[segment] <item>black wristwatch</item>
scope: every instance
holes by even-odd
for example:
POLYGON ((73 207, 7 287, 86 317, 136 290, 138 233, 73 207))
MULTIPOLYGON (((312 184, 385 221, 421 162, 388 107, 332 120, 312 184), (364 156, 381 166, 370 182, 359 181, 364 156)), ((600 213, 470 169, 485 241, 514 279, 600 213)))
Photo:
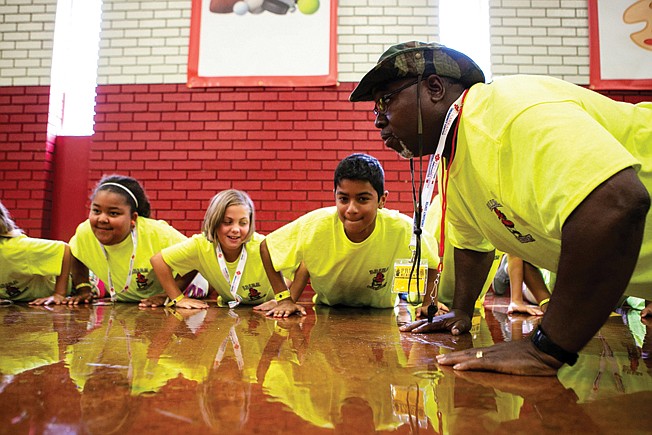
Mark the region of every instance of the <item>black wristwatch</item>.
POLYGON ((568 352, 550 340, 540 325, 539 325, 535 331, 531 334, 531 340, 535 347, 541 351, 553 357, 559 361, 567 364, 572 367, 576 362, 578 358, 578 353, 568 352))

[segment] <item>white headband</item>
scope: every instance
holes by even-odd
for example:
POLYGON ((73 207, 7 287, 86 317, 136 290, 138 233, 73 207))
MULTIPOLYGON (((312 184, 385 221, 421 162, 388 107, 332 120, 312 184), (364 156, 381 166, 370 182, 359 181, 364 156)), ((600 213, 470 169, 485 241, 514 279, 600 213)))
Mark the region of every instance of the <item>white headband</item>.
POLYGON ((138 201, 132 191, 125 186, 121 184, 112 182, 106 182, 101 185, 100 184, 100 188, 104 186, 116 186, 122 189, 128 193, 134 201, 137 209, 139 205, 138 201))

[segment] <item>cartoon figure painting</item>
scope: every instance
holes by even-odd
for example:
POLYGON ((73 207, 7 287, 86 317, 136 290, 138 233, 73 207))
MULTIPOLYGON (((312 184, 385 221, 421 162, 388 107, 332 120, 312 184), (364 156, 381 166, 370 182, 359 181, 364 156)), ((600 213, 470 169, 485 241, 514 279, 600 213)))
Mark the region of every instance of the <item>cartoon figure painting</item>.
POLYGON ((625 10, 623 14, 623 21, 628 24, 635 24, 641 22, 645 22, 645 27, 639 31, 630 34, 631 40, 638 46, 644 49, 652 51, 652 1, 648 0, 639 0, 634 3, 625 10))
POLYGON ((319 0, 211 0, 209 8, 211 12, 223 14, 230 13, 234 13, 237 15, 244 15, 248 13, 257 14, 267 11, 279 15, 283 15, 289 12, 294 12, 298 9, 302 13, 307 15, 315 13, 319 8, 319 0))
POLYGON ((588 0, 590 67, 590 89, 630 89, 647 90, 652 86, 652 0, 588 0))

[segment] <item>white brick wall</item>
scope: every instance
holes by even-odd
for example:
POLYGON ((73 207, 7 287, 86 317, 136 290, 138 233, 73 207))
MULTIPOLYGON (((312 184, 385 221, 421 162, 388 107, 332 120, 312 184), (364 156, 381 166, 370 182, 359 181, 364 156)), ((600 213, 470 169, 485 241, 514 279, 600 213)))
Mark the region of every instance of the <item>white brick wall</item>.
POLYGON ((0 5, 0 86, 37 85, 50 85, 50 70, 52 54, 52 46, 57 0, 1 0, 0 5))
POLYGON ((338 79, 343 82, 357 82, 376 62, 379 57, 390 45, 410 40, 432 41, 437 39, 437 23, 438 19, 437 0, 338 0, 338 79))
MULTIPOLYGON (((493 76, 517 73, 528 73, 554 75, 578 84, 588 84, 588 35, 587 0, 490 0, 491 55, 493 76)), ((185 83, 191 0, 104 0, 98 80, 99 84, 138 83, 185 83)), ((338 59, 339 81, 356 83, 389 45, 408 40, 438 41, 438 0, 338 0, 338 59)), ((56 0, 0 0, 0 85, 49 85, 49 72, 56 4, 56 0)))
POLYGON ((130 0, 103 0, 102 24, 98 71, 98 84, 142 83, 185 83, 191 6, 191 0, 171 0, 167 1, 149 0, 138 1, 130 0))
POLYGON ((588 30, 587 0, 490 0, 491 63, 494 77, 509 74, 535 74, 552 75, 579 84, 589 84, 588 30))

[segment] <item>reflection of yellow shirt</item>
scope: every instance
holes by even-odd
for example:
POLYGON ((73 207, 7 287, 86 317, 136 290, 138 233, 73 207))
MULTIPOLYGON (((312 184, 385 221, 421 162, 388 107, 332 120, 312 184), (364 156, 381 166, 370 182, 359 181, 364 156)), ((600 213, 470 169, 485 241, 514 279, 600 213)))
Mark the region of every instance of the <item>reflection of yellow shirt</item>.
MULTIPOLYGON (((199 328, 196 333, 191 334, 175 335, 169 342, 156 362, 157 366, 171 379, 176 378, 180 373, 185 379, 195 381, 200 384, 207 381, 214 367, 218 367, 224 359, 238 359, 234 348, 234 344, 229 335, 233 325, 242 353, 242 382, 256 383, 258 365, 265 345, 272 334, 274 323, 247 309, 239 309, 233 310, 242 318, 238 323, 223 310, 217 310, 217 318, 208 320, 206 312, 194 314, 200 316, 204 315, 199 328), (223 345, 223 355, 218 354, 223 345)), ((193 320, 184 319, 187 324, 193 320)))
MULTIPOLYGON (((413 224, 411 218, 392 210, 382 209, 378 210, 374 231, 367 239, 359 243, 352 242, 347 238, 335 206, 313 211, 278 229, 267 236, 267 244, 274 267, 278 270, 296 270, 299 264, 303 261, 310 275, 310 283, 315 292, 315 302, 329 305, 368 306, 376 308, 388 308, 395 306, 396 294, 392 293, 395 260, 403 258, 411 258, 412 253, 409 248, 413 224)), ((429 233, 422 233, 422 257, 428 260, 429 267, 436 267, 436 256, 434 241, 429 233)))
POLYGON ((83 391, 88 380, 92 378, 97 370, 108 367, 114 369, 125 380, 125 384, 131 387, 139 384, 140 380, 145 374, 145 367, 147 351, 149 341, 135 335, 135 322, 136 316, 132 314, 126 315, 123 320, 115 307, 103 307, 94 306, 93 309, 104 311, 101 325, 89 333, 87 337, 72 345, 68 346, 65 359, 70 371, 70 377, 80 391, 83 391))
POLYGON ((33 312, 27 313, 27 310, 34 310, 34 308, 23 307, 14 305, 0 309, 0 336, 2 340, 0 347, 0 375, 16 375, 25 371, 59 362, 59 355, 58 334, 53 331, 52 316, 35 316, 33 312), (22 316, 29 316, 29 321, 22 316))
MULTIPOLYGON (((467 406, 460 406, 455 399, 455 382, 463 382, 462 389, 468 389, 468 382, 454 375, 437 371, 429 380, 426 375, 419 379, 418 385, 424 395, 426 413, 436 431, 440 426, 444 433, 454 433, 463 432, 469 421, 482 421, 484 425, 481 432, 494 432, 502 422, 518 419, 521 408, 524 402, 523 398, 515 394, 503 392, 495 388, 477 386, 477 392, 469 400, 465 400, 467 406)), ((485 347, 493 345, 494 341, 485 318, 483 307, 473 316, 471 334, 474 348, 485 347)), ((417 361, 423 360, 424 356, 413 344, 413 352, 417 353, 415 357, 411 356, 408 362, 413 359, 417 361)), ((442 354, 454 352, 451 348, 440 347, 439 352, 442 354)), ((411 391, 414 396, 416 386, 411 386, 411 391)))
MULTIPOLYGON (((131 282, 129 288, 126 292, 120 292, 126 282, 133 248, 132 239, 129 234, 122 242, 115 245, 105 247, 108 253, 109 262, 113 283, 117 293, 117 300, 124 302, 137 302, 143 299, 164 292, 155 275, 150 262, 151 257, 165 248, 186 239, 186 237, 164 221, 146 218, 138 216, 136 225, 137 231, 137 248, 131 282)), ((106 257, 91 229, 90 222, 87 220, 78 226, 75 235, 71 238, 70 243, 72 254, 89 268, 108 287, 108 270, 106 257)))
POLYGON ((303 361, 299 363, 293 358, 283 358, 283 354, 293 356, 292 352, 279 352, 281 358, 273 360, 263 383, 263 390, 276 401, 283 403, 302 419, 318 427, 333 428, 341 421, 343 406, 352 398, 368 404, 373 414, 373 425, 376 430, 392 430, 404 423, 394 413, 391 383, 409 384, 413 378, 412 370, 400 368, 395 350, 386 346, 387 334, 399 335, 393 310, 385 310, 386 316, 373 316, 369 327, 362 336, 357 330, 337 329, 337 316, 351 316, 345 309, 337 310, 324 306, 315 306, 317 317, 309 338, 310 347, 305 350, 303 361), (358 371, 350 368, 358 366, 358 371), (355 346, 348 345, 355 342, 355 346))
POLYGON ((56 278, 61 272, 63 258, 65 247, 65 242, 44 239, 32 238, 22 235, 15 237, 0 237, 0 298, 27 302, 37 298, 50 296, 53 292, 56 278))
MULTIPOLYGON (((578 397, 578 403, 584 403, 620 397, 624 394, 631 394, 644 391, 652 391, 652 377, 644 361, 636 351, 637 346, 633 336, 621 333, 607 332, 597 335, 586 345, 585 350, 590 350, 590 354, 581 351, 578 361, 574 367, 565 366, 560 369, 558 375, 559 380, 565 388, 574 390, 578 397), (610 340, 605 337, 617 337, 610 340)), ((623 328, 621 316, 614 313, 603 326, 602 330, 612 328, 615 332, 623 328)))
MULTIPOLYGON (((183 242, 161 250, 165 262, 173 269, 182 275, 196 269, 217 291, 224 302, 233 300, 230 290, 230 283, 226 281, 216 257, 215 246, 202 234, 198 234, 183 242)), ((243 299, 242 304, 258 304, 274 298, 274 293, 261 261, 259 247, 264 237, 256 232, 253 238, 246 244, 247 260, 237 292, 243 299)), ((232 281, 239 262, 239 257, 235 262, 226 264, 232 281)))

